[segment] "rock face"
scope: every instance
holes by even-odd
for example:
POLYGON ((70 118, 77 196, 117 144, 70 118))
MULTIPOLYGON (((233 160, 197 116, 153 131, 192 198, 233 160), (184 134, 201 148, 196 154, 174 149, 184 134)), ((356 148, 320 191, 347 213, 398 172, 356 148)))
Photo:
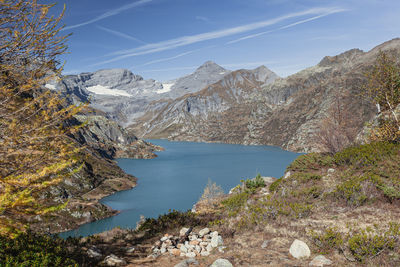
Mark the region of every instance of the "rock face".
POLYGON ((75 118, 78 123, 86 123, 85 127, 81 128, 74 138, 82 144, 88 145, 97 150, 101 155, 110 159, 117 158, 153 158, 157 156, 152 152, 162 150, 162 148, 154 145, 138 138, 134 135, 123 128, 115 122, 108 119, 100 115, 76 115, 75 118))
POLYGON ((152 79, 144 80, 141 76, 133 74, 131 71, 124 69, 109 69, 101 70, 91 73, 83 73, 76 75, 65 76, 60 82, 51 82, 45 86, 65 93, 67 95, 71 95, 74 103, 81 102, 90 102, 91 107, 105 112, 108 116, 122 125, 126 125, 130 124, 138 117, 143 115, 146 109, 147 104, 155 100, 176 98, 188 93, 196 92, 208 85, 216 82, 230 72, 212 62, 208 61, 201 66, 193 73, 181 78, 163 83, 152 79))
POLYGON ((376 108, 369 102, 360 96, 360 91, 365 77, 364 73, 374 65, 379 51, 383 51, 395 55, 400 51, 400 39, 395 39, 376 47, 367 53, 358 49, 354 49, 333 57, 324 57, 319 64, 299 72, 286 78, 278 78, 263 67, 250 71, 241 70, 232 72, 224 76, 223 79, 197 92, 180 97, 174 100, 162 101, 157 101, 150 103, 142 117, 135 119, 136 123, 131 126, 141 137, 167 138, 177 140, 274 145, 290 150, 307 152, 319 150, 318 144, 314 144, 316 133, 320 128, 321 121, 329 115, 328 110, 334 105, 334 101, 340 93, 343 97, 343 105, 348 107, 350 114, 356 114, 351 126, 359 131, 363 128, 364 124, 376 115, 376 108))

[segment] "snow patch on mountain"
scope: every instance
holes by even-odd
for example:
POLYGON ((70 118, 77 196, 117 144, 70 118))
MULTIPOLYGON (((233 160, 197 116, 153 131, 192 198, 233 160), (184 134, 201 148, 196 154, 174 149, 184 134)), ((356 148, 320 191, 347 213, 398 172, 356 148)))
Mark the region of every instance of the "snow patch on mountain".
POLYGON ((97 85, 94 86, 86 87, 86 91, 87 90, 93 93, 101 95, 105 95, 120 96, 129 96, 127 97, 133 96, 122 90, 115 89, 111 89, 107 86, 97 85))
POLYGON ((157 90, 156 93, 160 94, 164 93, 169 92, 171 91, 171 87, 175 84, 173 83, 163 83, 162 85, 163 89, 157 90))

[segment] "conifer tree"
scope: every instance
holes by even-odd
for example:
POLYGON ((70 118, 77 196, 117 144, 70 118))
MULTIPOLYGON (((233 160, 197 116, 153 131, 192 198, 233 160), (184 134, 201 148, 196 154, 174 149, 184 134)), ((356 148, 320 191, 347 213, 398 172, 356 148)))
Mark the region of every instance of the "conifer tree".
POLYGON ((44 214, 62 207, 63 203, 51 203, 44 197, 44 191, 50 187, 57 184, 67 176, 76 171, 79 165, 78 148, 68 136, 78 127, 68 127, 66 121, 79 111, 81 107, 66 104, 58 94, 42 87, 50 80, 60 76, 62 68, 57 58, 66 51, 65 42, 68 36, 64 36, 59 33, 62 28, 59 24, 64 12, 56 17, 49 15, 49 11, 54 5, 41 4, 34 0, 0 0, 0 179, 0 234, 14 236, 18 233, 27 229, 25 217, 44 214))
POLYGON ((379 112, 382 112, 379 121, 378 127, 374 128, 371 133, 371 137, 372 141, 391 141, 400 142, 400 111, 399 107, 400 101, 400 67, 398 63, 396 63, 395 58, 384 52, 380 52, 377 59, 376 63, 372 69, 366 74, 368 81, 364 89, 364 93, 377 105, 379 112))

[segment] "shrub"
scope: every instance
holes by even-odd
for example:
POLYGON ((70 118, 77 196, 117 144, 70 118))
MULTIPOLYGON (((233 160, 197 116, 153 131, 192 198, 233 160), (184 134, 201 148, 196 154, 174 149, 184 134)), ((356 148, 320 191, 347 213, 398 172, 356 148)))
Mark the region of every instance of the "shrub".
POLYGON ((334 160, 337 165, 344 165, 353 166, 356 168, 360 168, 368 166, 377 166, 377 164, 386 159, 388 159, 398 154, 399 146, 395 144, 387 142, 376 142, 374 143, 351 147, 339 152, 334 155, 334 160))
POLYGON ((172 229, 184 226, 190 226, 203 225, 209 222, 204 222, 198 217, 190 211, 184 212, 174 210, 166 214, 160 215, 157 219, 153 218, 146 218, 144 222, 140 225, 137 231, 139 232, 143 231, 147 233, 147 237, 150 237, 165 231, 169 229, 172 229))
POLYGON ((311 235, 313 243, 318 247, 318 252, 321 253, 326 254, 330 252, 334 249, 339 249, 342 245, 344 243, 344 239, 341 233, 336 230, 338 229, 334 228, 327 228, 326 230, 321 233, 317 233, 313 231, 311 231, 311 235))
POLYGON ((287 168, 288 171, 303 171, 314 170, 318 170, 322 167, 326 167, 331 166, 333 162, 333 158, 330 155, 322 153, 310 153, 308 154, 302 155, 296 158, 287 168))
POLYGON ((250 195, 248 192, 241 192, 243 193, 235 194, 222 201, 221 204, 223 205, 224 209, 228 211, 229 215, 232 216, 236 215, 245 205, 250 195))
POLYGON ((270 185, 269 190, 271 193, 276 192, 277 192, 279 187, 283 180, 283 178, 279 178, 270 185))
POLYGON ((348 240, 348 245, 349 249, 355 258, 359 261, 363 262, 367 259, 376 256, 384 250, 386 249, 393 250, 397 245, 400 233, 400 224, 396 223, 389 223, 389 229, 385 231, 380 233, 378 229, 374 230, 370 229, 363 229, 350 236, 348 240))
POLYGON ((256 174, 258 175, 254 178, 256 179, 248 179, 244 182, 247 189, 254 190, 261 187, 265 187, 265 182, 263 178, 262 178, 260 174, 256 174))
POLYGON ((71 238, 65 240, 58 238, 45 235, 34 234, 30 232, 19 235, 19 236, 13 239, 11 239, 5 236, 0 236, 0 266, 71 266, 94 266, 95 262, 88 258, 79 245, 79 240, 71 238))

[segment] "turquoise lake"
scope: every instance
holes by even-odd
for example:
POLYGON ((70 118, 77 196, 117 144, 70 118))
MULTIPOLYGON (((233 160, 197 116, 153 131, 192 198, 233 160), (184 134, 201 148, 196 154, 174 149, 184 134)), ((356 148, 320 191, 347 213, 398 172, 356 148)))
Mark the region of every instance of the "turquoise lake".
POLYGON ((117 193, 102 199, 102 203, 120 211, 119 215, 83 225, 78 229, 58 234, 62 237, 75 236, 85 236, 112 229, 118 226, 124 228, 135 228, 140 216, 151 217, 157 217, 161 214, 167 213, 169 209, 184 211, 191 209, 200 197, 209 179, 221 186, 226 193, 232 188, 239 184, 241 179, 253 178, 259 173, 263 176, 281 177, 284 173, 286 167, 300 154, 282 150, 278 147, 264 146, 251 146, 211 143, 179 142, 172 142, 165 140, 148 140, 155 144, 164 147, 165 151, 157 152, 158 157, 154 159, 117 159, 118 165, 126 172, 138 178, 137 186, 133 189, 117 193))

